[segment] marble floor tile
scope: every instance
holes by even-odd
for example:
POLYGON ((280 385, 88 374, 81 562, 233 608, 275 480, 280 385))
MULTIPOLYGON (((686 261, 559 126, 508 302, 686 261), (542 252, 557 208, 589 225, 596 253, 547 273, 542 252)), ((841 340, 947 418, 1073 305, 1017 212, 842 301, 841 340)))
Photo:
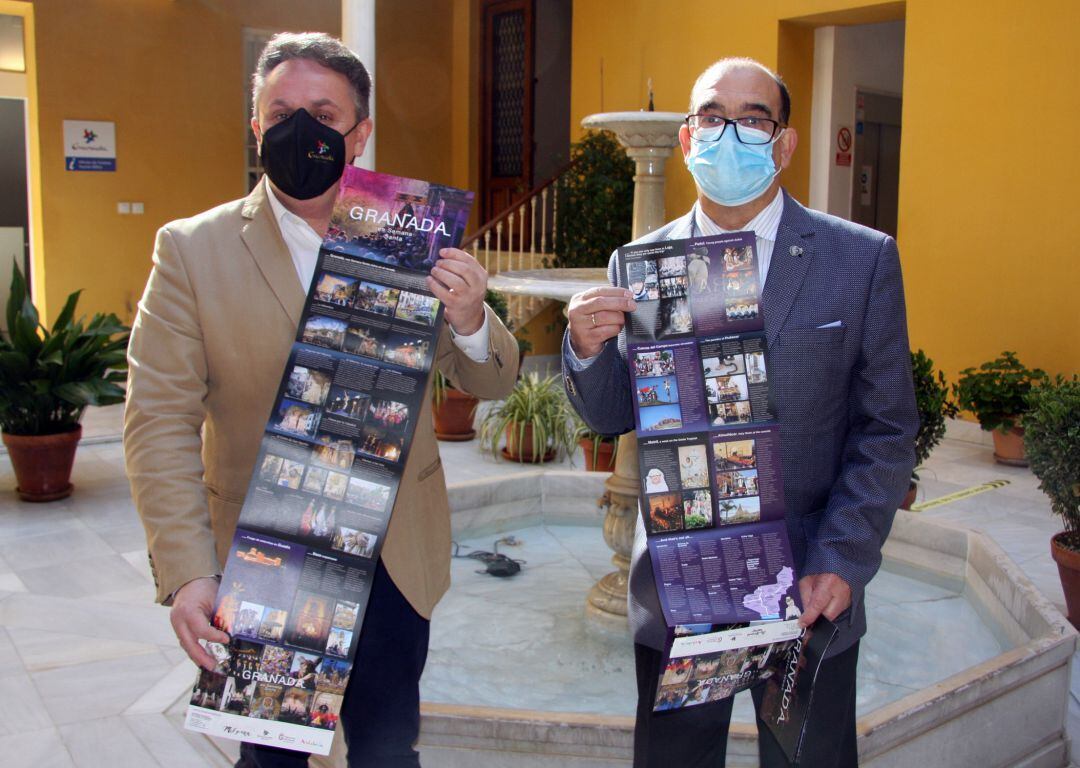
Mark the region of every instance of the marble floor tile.
POLYGON ((76 560, 112 554, 112 550, 102 538, 84 526, 55 532, 12 539, 5 538, 0 541, 0 554, 11 568, 17 572, 27 569, 60 564, 66 565, 76 560))
POLYGON ((124 715, 160 714, 167 711, 172 704, 181 699, 188 699, 197 679, 198 667, 186 657, 178 663, 170 661, 173 665, 168 671, 124 710, 124 715))
POLYGON ((105 555, 72 560, 61 565, 53 564, 18 570, 18 576, 31 593, 67 597, 78 597, 118 591, 123 589, 146 586, 146 578, 125 559, 111 550, 105 555))
POLYGON ((28 732, 51 729, 54 724, 30 676, 21 670, 16 674, 0 676, 0 737, 28 732))
POLYGON ((7 592, 28 592, 27 587, 18 574, 12 573, 0 575, 0 590, 7 592))
POLYGON ((161 768, 189 768, 193 766, 214 765, 208 761, 213 755, 205 745, 202 750, 196 746, 197 742, 189 741, 182 730, 178 729, 172 722, 160 713, 129 716, 123 718, 127 727, 161 768))
POLYGON ((156 645, 82 635, 13 627, 7 630, 13 646, 17 651, 23 666, 29 672, 42 672, 53 669, 115 659, 121 659, 148 654, 155 654, 160 651, 156 645))
POLYGON ((9 735, 0 737, 0 762, 7 768, 74 768, 74 764, 58 730, 51 727, 46 729, 9 735))
POLYGON ((135 606, 42 595, 15 593, 0 602, 0 626, 28 628, 70 633, 74 630, 83 635, 121 640, 159 644, 175 644, 175 636, 169 623, 168 610, 156 605, 135 606))
POLYGON ((54 669, 30 675, 54 724, 63 724, 86 721, 120 714, 169 671, 171 667, 161 654, 156 652, 121 659, 100 661, 54 669))
POLYGON ((0 627, 0 677, 23 674, 25 670, 23 665, 23 661, 10 637, 10 632, 2 627, 0 627))
POLYGON ((60 733, 74 764, 79 768, 147 768, 160 765, 133 733, 122 717, 105 717, 61 726, 60 733))

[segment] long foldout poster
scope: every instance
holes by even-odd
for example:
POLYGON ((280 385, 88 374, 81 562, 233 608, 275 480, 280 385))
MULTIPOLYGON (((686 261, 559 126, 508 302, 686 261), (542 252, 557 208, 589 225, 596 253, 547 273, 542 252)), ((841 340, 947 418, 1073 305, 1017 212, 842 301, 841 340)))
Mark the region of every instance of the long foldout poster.
POLYGON ((211 648, 220 663, 214 671, 200 672, 187 712, 186 727, 208 734, 327 755, 338 719, 377 562, 427 386, 442 322, 442 307, 424 282, 441 249, 460 244, 472 202, 472 192, 347 167, 294 341, 268 422, 219 589, 212 623, 232 637, 228 647, 211 648))
POLYGON ((785 520, 778 428, 770 403, 756 240, 752 231, 621 247, 617 266, 638 307, 627 318, 627 351, 633 389, 641 486, 640 505, 659 597, 669 628, 667 659, 659 683, 655 710, 665 710, 724 698, 772 675, 778 659, 799 634, 800 597, 785 520))

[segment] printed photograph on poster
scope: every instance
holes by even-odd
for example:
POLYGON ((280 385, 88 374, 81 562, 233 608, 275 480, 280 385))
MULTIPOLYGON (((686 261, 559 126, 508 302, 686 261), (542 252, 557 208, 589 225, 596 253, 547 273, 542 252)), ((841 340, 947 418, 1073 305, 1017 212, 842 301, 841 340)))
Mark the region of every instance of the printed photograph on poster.
POLYGON ((388 334, 385 344, 382 359, 387 362, 417 370, 421 370, 425 367, 431 344, 430 337, 394 331, 388 334))
POLYGON ((357 450, 360 454, 392 462, 398 462, 402 456, 404 442, 402 436, 393 431, 369 423, 363 429, 357 450))
POLYGON ((304 343, 336 350, 341 349, 348 326, 346 322, 342 320, 321 315, 312 315, 303 323, 300 340, 304 343))
POLYGON ((356 309, 387 317, 393 316, 399 300, 400 289, 367 281, 361 281, 358 286, 354 303, 356 309))
POLYGON ((349 470, 352 466, 355 457, 356 447, 353 441, 328 433, 320 433, 315 440, 315 446, 312 451, 312 460, 317 463, 330 468, 349 470))
POLYGON ((428 326, 433 326, 437 315, 440 304, 439 300, 432 296, 406 291, 402 291, 395 312, 395 317, 400 320, 418 323, 428 326))
POLYGON ((359 281, 357 278, 340 275, 329 272, 322 272, 316 277, 315 282, 314 298, 320 301, 340 307, 348 307, 352 305, 356 294, 359 281))
POLYGON ((653 259, 625 264, 625 269, 627 277, 627 285, 636 302, 655 301, 660 298, 657 264, 653 259))
POLYGON ((675 359, 672 350, 658 350, 660 351, 636 352, 633 359, 634 371, 637 377, 663 377, 675 375, 675 359))
POLYGON ((349 325, 345 334, 343 342, 343 351, 351 355, 363 356, 377 360, 382 358, 384 350, 383 332, 379 329, 368 325, 349 325))
POLYGON ((681 531, 685 529, 684 515, 681 494, 677 493, 647 496, 644 502, 647 511, 646 520, 646 531, 651 534, 681 531))
POLYGON ((714 527, 711 492, 706 489, 700 489, 683 493, 684 521, 684 528, 687 530, 709 528, 714 527))
POLYGON ((675 375, 658 377, 640 378, 635 382, 635 387, 639 405, 643 406, 678 403, 678 385, 675 375))
POLYGON ((283 432, 302 437, 310 437, 314 435, 318 427, 321 415, 320 410, 311 404, 292 400, 288 398, 282 398, 279 403, 275 419, 272 423, 272 427, 283 432))
POLYGON ((348 475, 332 471, 328 471, 327 478, 322 493, 328 498, 339 501, 343 499, 347 491, 349 479, 348 475))
POLYGON ((347 502, 356 506, 376 512, 381 513, 385 511, 388 504, 391 491, 389 486, 368 480, 362 477, 353 477, 349 479, 346 497, 347 502))
POLYGON ((304 539, 328 540, 334 528, 337 515, 337 506, 331 501, 313 498, 309 500, 301 516, 297 530, 297 534, 304 539))
POLYGON ((358 421, 362 421, 366 413, 370 398, 369 394, 339 386, 334 386, 330 391, 325 407, 326 413, 358 421))
POLYGON ((358 529, 342 526, 337 526, 331 545, 333 549, 348 554, 366 558, 372 557, 377 541, 377 536, 358 529))
POLYGON ((293 365, 286 386, 286 395, 290 398, 317 406, 322 405, 330 388, 331 374, 300 365, 293 365))
POLYGON ((423 181, 396 177, 347 166, 342 177, 325 246, 331 250, 382 263, 427 272, 437 259, 439 250, 459 242, 466 228, 473 197, 473 193, 423 181))
POLYGON ((706 445, 685 445, 678 447, 678 460, 680 480, 682 487, 687 489, 705 487, 709 485, 709 476, 707 452, 706 445))

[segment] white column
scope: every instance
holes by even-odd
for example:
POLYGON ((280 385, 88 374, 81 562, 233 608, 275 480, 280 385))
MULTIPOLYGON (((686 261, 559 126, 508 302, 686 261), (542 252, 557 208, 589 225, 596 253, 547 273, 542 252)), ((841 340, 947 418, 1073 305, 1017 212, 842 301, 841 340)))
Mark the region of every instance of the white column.
MULTIPOLYGON (((342 0, 342 40, 363 62, 372 78, 372 88, 369 106, 371 119, 375 120, 375 90, 377 86, 375 79, 376 49, 375 32, 375 0, 342 0)), ((355 165, 368 170, 375 170, 376 154, 375 134, 373 131, 362 156, 353 161, 355 165)))
POLYGON ((833 106, 835 26, 828 26, 815 29, 814 63, 810 147, 810 176, 809 207, 820 211, 830 212, 830 184, 835 151, 833 106))

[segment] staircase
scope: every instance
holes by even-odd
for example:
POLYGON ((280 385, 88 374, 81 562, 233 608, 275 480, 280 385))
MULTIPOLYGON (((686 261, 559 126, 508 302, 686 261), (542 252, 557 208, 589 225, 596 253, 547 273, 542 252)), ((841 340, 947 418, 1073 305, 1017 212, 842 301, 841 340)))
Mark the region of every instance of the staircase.
MULTIPOLYGON (((549 267, 554 256, 554 237, 559 211, 558 180, 571 169, 568 164, 553 176, 536 187, 520 200, 465 238, 461 247, 471 253, 485 268, 490 276, 502 272, 541 269, 549 267)), ((553 304, 553 300, 534 297, 507 295, 507 304, 511 330, 519 330, 538 315, 553 304)))

